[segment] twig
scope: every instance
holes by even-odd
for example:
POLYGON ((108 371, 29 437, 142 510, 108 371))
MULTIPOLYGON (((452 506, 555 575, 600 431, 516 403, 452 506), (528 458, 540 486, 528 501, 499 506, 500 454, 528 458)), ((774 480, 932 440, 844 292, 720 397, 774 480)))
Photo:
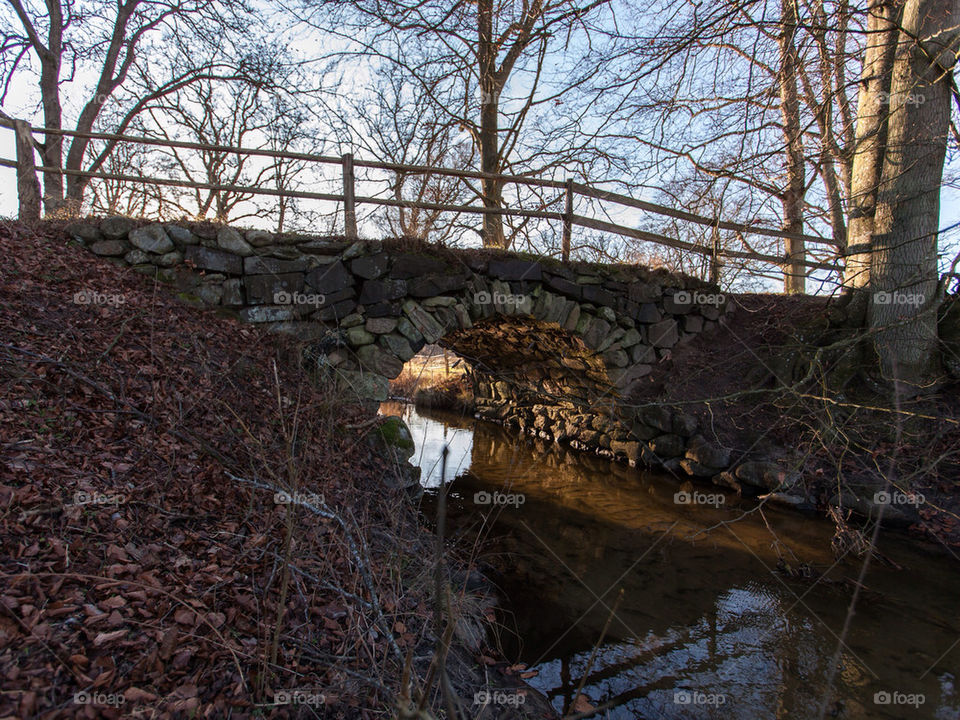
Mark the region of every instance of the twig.
MULTIPOLYGON (((324 503, 316 505, 302 500, 296 497, 291 497, 291 503, 306 509, 315 515, 336 522, 344 532, 353 557, 357 564, 371 598, 371 602, 377 617, 395 655, 400 662, 404 661, 404 656, 397 643, 387 622, 380 605, 374 583, 365 560, 359 549, 351 531, 344 520, 324 503)), ((235 481, 275 493, 286 492, 282 489, 270 483, 243 478, 233 474, 228 470, 224 470, 228 477, 235 481)))

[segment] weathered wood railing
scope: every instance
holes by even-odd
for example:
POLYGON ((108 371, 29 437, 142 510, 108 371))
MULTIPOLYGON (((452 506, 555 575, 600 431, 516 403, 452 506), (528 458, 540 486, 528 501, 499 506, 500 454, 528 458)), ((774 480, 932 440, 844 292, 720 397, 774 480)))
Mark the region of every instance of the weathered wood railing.
POLYGON ((0 158, 0 166, 16 168, 20 220, 37 221, 41 213, 41 197, 37 173, 55 173, 86 178, 162 186, 339 202, 344 203, 345 237, 356 238, 358 234, 356 205, 363 204, 465 213, 504 215, 562 221, 561 257, 565 262, 569 259, 574 225, 641 240, 708 257, 714 274, 724 257, 764 262, 782 267, 785 273, 805 275, 807 268, 836 272, 838 265, 806 258, 805 243, 830 246, 833 252, 840 253, 833 239, 712 218, 642 200, 579 183, 569 178, 563 181, 518 175, 494 174, 466 170, 355 159, 349 152, 339 157, 311 153, 291 152, 161 139, 137 136, 32 127, 24 121, 0 119, 0 125, 13 129, 16 137, 16 160, 0 158), (326 193, 173 179, 57 167, 37 166, 34 160, 34 134, 69 136, 103 141, 227 153, 257 157, 305 161, 342 167, 342 193, 326 193), (355 168, 367 168, 409 174, 420 174, 484 180, 491 179, 506 183, 561 190, 565 197, 564 212, 503 207, 495 208, 355 195, 355 168), (575 196, 598 200, 708 227, 713 230, 712 241, 702 245, 628 226, 575 214, 575 196), (717 241, 718 230, 730 230, 740 235, 751 234, 791 241, 793 254, 775 255, 721 247, 717 241))

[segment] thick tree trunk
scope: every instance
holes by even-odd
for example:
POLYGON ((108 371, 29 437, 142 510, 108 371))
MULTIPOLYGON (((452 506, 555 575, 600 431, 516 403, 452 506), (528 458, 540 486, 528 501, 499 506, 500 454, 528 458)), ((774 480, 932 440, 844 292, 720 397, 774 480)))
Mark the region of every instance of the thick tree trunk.
MULTIPOLYGON (((784 231, 803 233, 803 209, 805 189, 805 171, 799 109, 795 39, 797 24, 796 8, 791 0, 781 0, 781 30, 779 40, 780 62, 780 104, 786 153, 786 187, 783 192, 782 203, 784 214, 784 231)), ((790 260, 784 270, 784 291, 791 294, 804 294, 806 268, 797 262, 805 259, 805 244, 803 240, 786 239, 787 256, 790 260)))
MULTIPOLYGON (((41 98, 45 127, 52 129, 62 129, 62 113, 59 92, 59 79, 60 59, 58 55, 41 61, 41 76, 40 80, 41 98)), ((52 216, 58 211, 64 201, 64 184, 63 175, 53 172, 43 172, 44 211, 46 216, 52 216)), ((46 134, 45 139, 42 160, 44 166, 54 168, 62 168, 63 136, 56 134, 46 134)))
MULTIPOLYGON (((110 41, 105 54, 103 64, 94 94, 84 106, 78 118, 76 129, 81 132, 88 133, 94 129, 94 125, 107 99, 123 81, 128 70, 133 51, 132 47, 127 49, 127 56, 118 72, 118 61, 126 43, 130 40, 127 35, 128 24, 137 6, 137 2, 129 1, 118 3, 110 41)), ((67 212, 75 213, 79 211, 82 204, 84 192, 90 182, 90 177, 72 174, 67 176, 64 206, 67 212)), ((84 170, 84 160, 91 140, 81 137, 74 137, 70 144, 66 159, 65 168, 76 171, 84 170)))
POLYGON ((884 374, 907 391, 928 379, 937 366, 936 290, 938 277, 937 258, 937 234, 939 218, 939 201, 951 110, 951 68, 956 61, 957 27, 960 22, 960 0, 906 0, 892 74, 886 148, 874 221, 870 287, 872 299, 868 309, 869 327, 876 331, 875 344, 884 374))
MULTIPOLYGON (((79 175, 68 175, 66 182, 65 207, 78 211, 82 204, 85 191, 90 182, 90 178, 79 175)), ((70 144, 67 154, 65 168, 78 171, 84 169, 84 159, 90 144, 90 139, 79 137, 74 137, 70 144)), ((85 106, 78 119, 77 130, 81 132, 92 132, 94 123, 99 114, 106 94, 97 95, 97 100, 89 103, 85 106)))
MULTIPOLYGON (((494 174, 500 172, 499 145, 499 82, 496 70, 497 51, 493 39, 493 23, 494 9, 492 0, 478 0, 478 24, 479 36, 478 57, 481 97, 479 142, 480 146, 481 172, 494 174)), ((506 247, 502 223, 502 216, 498 213, 486 213, 483 217, 483 246, 506 247)), ((482 179, 483 204, 485 208, 496 209, 502 208, 502 182, 491 179, 482 179)))
POLYGON ((856 132, 853 150, 851 189, 844 275, 844 288, 857 289, 866 286, 870 279, 870 256, 877 188, 880 183, 887 129, 886 123, 891 77, 896 46, 896 25, 899 13, 897 0, 871 0, 867 28, 867 44, 858 97, 856 132))

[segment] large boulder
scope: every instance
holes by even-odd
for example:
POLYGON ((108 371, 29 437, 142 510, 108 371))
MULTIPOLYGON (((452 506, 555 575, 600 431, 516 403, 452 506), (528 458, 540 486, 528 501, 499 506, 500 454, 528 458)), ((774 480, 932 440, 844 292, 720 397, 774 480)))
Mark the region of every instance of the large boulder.
POLYGON ((314 269, 306 275, 305 280, 307 285, 325 295, 330 295, 353 285, 355 279, 342 263, 338 261, 331 264, 314 269))
POLYGON ((673 318, 668 318, 650 326, 648 332, 648 337, 651 344, 657 348, 668 348, 672 347, 678 342, 679 338, 677 324, 673 318))
POLYGON ((357 356, 364 367, 388 378, 392 378, 396 377, 401 373, 403 366, 403 362, 392 353, 383 349, 379 345, 367 344, 360 347, 357 351, 357 356))
POLYGON ((339 389, 345 394, 356 400, 383 402, 389 397, 389 381, 386 377, 367 371, 339 370, 337 376, 339 389))
POLYGON ((83 221, 76 221, 67 225, 65 229, 68 234, 75 240, 85 245, 95 242, 102 237, 100 230, 95 224, 83 221))
POLYGON ((701 465, 713 469, 708 475, 713 475, 729 466, 731 458, 730 450, 709 442, 702 435, 696 435, 690 439, 687 445, 685 457, 701 465))
POLYGON ((199 269, 235 275, 241 275, 243 271, 243 263, 241 258, 236 255, 216 249, 199 246, 189 246, 186 250, 186 260, 199 269))
POLYGON ((151 224, 130 231, 128 235, 129 242, 135 247, 145 252, 155 254, 162 255, 170 252, 175 249, 174 243, 171 241, 162 225, 158 224, 151 224))
POLYGON ((402 460, 407 461, 415 452, 415 444, 411 432, 403 420, 397 416, 386 416, 375 432, 385 447, 393 449, 402 460))
POLYGON ((236 229, 228 227, 223 227, 218 230, 216 239, 218 247, 239 256, 246 257, 254 254, 254 252, 251 246, 236 229))
POLYGON ((384 253, 373 255, 358 257, 351 262, 350 268, 354 275, 364 279, 370 280, 378 278, 387 271, 389 257, 384 253))
POLYGON ((444 328, 434 317, 415 301, 407 300, 403 305, 403 311, 413 326, 423 337, 429 343, 435 342, 446 333, 444 328))
POLYGON ((275 274, 301 272, 310 269, 312 265, 310 257, 299 257, 287 260, 270 257, 254 256, 244 258, 244 273, 250 275, 275 274))
POLYGON ((430 274, 443 274, 447 269, 447 265, 440 259, 428 256, 407 254, 395 257, 391 271, 389 276, 399 279, 408 279, 421 277, 430 274))
POLYGON ((681 436, 668 433, 654 438, 650 443, 651 450, 661 459, 678 457, 684 454, 685 446, 685 441, 681 436))
POLYGON ((271 304, 292 305, 301 296, 306 300, 311 300, 320 305, 321 296, 303 294, 304 284, 303 275, 299 273, 287 273, 274 275, 247 275, 244 279, 247 301, 252 304, 271 304))
POLYGON ((114 257, 126 254, 130 248, 124 241, 113 239, 106 239, 94 242, 89 249, 96 255, 107 257, 114 257))
POLYGON ((501 280, 510 281, 540 281, 542 277, 542 269, 540 263, 518 259, 506 259, 504 260, 490 260, 488 267, 488 274, 501 280))
POLYGON ((383 348, 390 352, 404 362, 408 361, 414 356, 416 351, 406 338, 396 333, 389 334, 380 336, 377 341, 383 348))
POLYGON ((407 289, 407 284, 405 280, 390 279, 385 280, 368 280, 364 282, 360 294, 359 303, 363 305, 373 305, 379 303, 397 300, 405 296, 407 289))
POLYGON ((125 238, 129 232, 133 227, 134 223, 132 219, 120 216, 115 216, 107 218, 100 223, 100 230, 104 237, 110 240, 119 240, 125 238))
POLYGON ((463 289, 466 285, 466 277, 462 275, 447 275, 431 274, 413 278, 408 281, 408 291, 411 296, 419 298, 427 298, 463 289))
POLYGON ((199 243, 199 238, 188 229, 177 225, 167 224, 165 228, 167 235, 173 240, 175 244, 182 246, 195 245, 199 243))

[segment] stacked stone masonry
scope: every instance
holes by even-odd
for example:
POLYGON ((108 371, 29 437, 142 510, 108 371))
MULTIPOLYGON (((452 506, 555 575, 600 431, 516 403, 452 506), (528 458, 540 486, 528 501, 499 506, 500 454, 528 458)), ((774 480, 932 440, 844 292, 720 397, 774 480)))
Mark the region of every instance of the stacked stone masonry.
MULTIPOLYGON (((564 265, 500 254, 410 251, 401 244, 286 235, 220 226, 167 223, 142 224, 121 216, 72 222, 67 233, 94 253, 171 284, 185 301, 227 310, 241 319, 308 340, 312 361, 366 401, 386 400, 389 382, 426 343, 441 343, 471 363, 478 417, 518 427, 523 431, 644 466, 664 468, 734 487, 780 472, 775 466, 732 470, 730 452, 704 440, 694 417, 676 409, 656 406, 633 408, 622 400, 674 347, 718 326, 729 309, 717 289, 694 279, 660 273, 638 273, 624 266, 564 265)), ((778 486, 794 480, 776 475, 778 486)))

